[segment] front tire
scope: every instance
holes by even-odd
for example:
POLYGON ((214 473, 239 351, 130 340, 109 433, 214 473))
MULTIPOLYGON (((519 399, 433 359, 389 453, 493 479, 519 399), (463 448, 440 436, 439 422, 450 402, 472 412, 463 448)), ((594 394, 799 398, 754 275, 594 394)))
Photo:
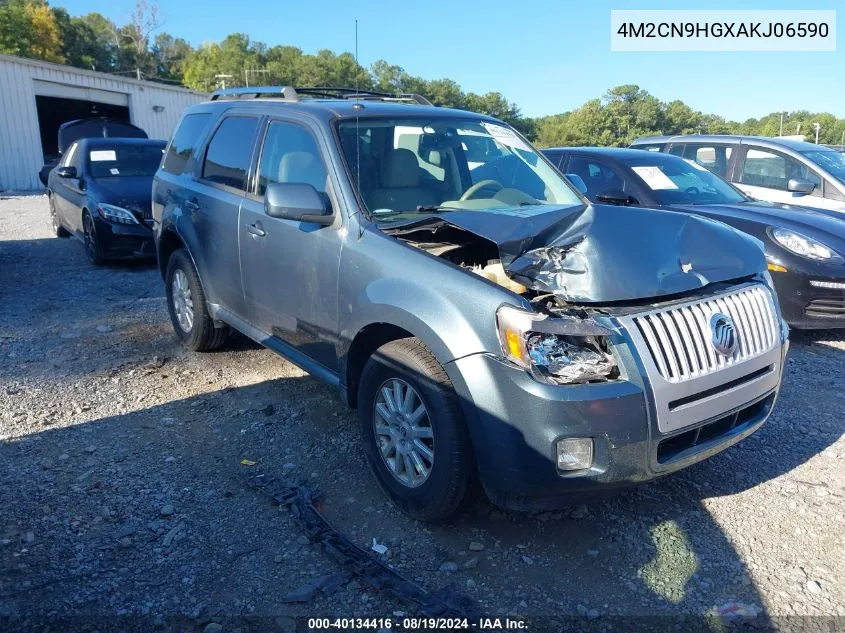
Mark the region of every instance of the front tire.
POLYGON ((83 212, 83 239, 86 255, 91 264, 95 266, 101 266, 105 263, 105 259, 102 255, 99 243, 97 239, 96 231, 93 219, 88 211, 83 212))
POLYGON ((468 432, 457 397, 444 369, 422 342, 414 337, 389 342, 378 349, 368 361, 361 376, 358 398, 359 418, 366 457, 378 485, 398 508, 415 519, 434 523, 445 521, 460 511, 470 497, 475 475, 475 464, 468 432))
POLYGON ((169 259, 165 278, 168 309, 174 330, 181 343, 190 350, 202 352, 218 349, 225 343, 229 332, 228 326, 216 327, 208 311, 206 300, 197 272, 190 258, 182 248, 172 253, 169 259))

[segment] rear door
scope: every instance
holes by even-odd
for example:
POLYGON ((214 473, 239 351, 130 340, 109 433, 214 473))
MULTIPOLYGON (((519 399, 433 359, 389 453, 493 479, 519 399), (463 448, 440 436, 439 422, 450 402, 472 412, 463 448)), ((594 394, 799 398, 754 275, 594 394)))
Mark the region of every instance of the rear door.
POLYGON ((238 315, 245 314, 240 275, 238 244, 238 218, 250 173, 256 136, 261 122, 260 117, 242 114, 229 114, 222 118, 214 130, 198 164, 193 185, 182 205, 184 212, 190 215, 198 245, 198 250, 202 255, 201 274, 205 284, 211 285, 211 299, 238 315))
POLYGON ((734 146, 729 144, 715 143, 688 143, 672 147, 672 153, 693 161, 726 180, 730 178, 736 154, 734 146))
POLYGON ((239 232, 242 277, 249 321, 265 333, 292 346, 297 351, 334 372, 338 367, 336 342, 338 329, 338 273, 342 244, 341 215, 329 175, 327 152, 318 133, 303 122, 271 117, 264 128, 256 175, 251 192, 242 203, 239 232), (311 223, 270 217, 264 211, 264 196, 267 186, 274 183, 308 183, 328 200, 335 212, 336 218, 333 226, 324 227, 311 223))
POLYGON ((810 206, 819 206, 818 202, 823 199, 823 180, 819 174, 797 159, 784 153, 765 147, 743 144, 735 171, 735 185, 752 197, 765 201, 810 206), (790 179, 808 180, 817 186, 811 194, 795 193, 788 191, 788 183, 790 179))

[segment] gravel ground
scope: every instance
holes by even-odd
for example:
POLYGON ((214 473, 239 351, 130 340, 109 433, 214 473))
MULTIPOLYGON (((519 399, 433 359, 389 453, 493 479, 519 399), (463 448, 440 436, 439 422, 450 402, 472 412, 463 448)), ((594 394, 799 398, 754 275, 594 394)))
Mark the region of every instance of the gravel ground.
POLYGON ((44 196, 0 199, 0 626, 32 627, 51 618, 95 617, 100 624, 145 616, 158 628, 177 616, 193 630, 233 630, 292 631, 297 615, 385 617, 416 614, 406 605, 353 578, 333 594, 302 604, 284 604, 281 597, 338 568, 306 539, 289 514, 241 483, 244 458, 271 472, 301 476, 324 492, 324 514, 357 544, 369 547, 374 539, 387 546, 389 563, 430 590, 453 584, 493 616, 579 616, 619 624, 610 616, 703 615, 733 603, 774 620, 787 616, 845 616, 845 439, 845 332, 794 333, 785 384, 775 413, 761 431, 731 450, 686 471, 594 504, 534 515, 503 512, 481 501, 452 525, 433 527, 417 523, 396 512, 380 494, 361 457, 354 416, 328 387, 272 353, 238 336, 221 353, 189 354, 178 347, 167 318, 162 280, 151 264, 90 267, 77 240, 52 238, 44 196), (265 616, 260 625, 238 624, 229 617, 265 616))

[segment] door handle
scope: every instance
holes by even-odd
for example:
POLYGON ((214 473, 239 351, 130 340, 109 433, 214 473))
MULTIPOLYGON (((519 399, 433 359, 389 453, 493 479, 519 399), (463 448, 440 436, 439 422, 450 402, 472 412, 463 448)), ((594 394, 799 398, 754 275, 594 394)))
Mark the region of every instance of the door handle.
POLYGON ((266 236, 266 231, 262 228, 261 224, 256 222, 257 223, 245 225, 248 232, 253 235, 257 236, 262 237, 266 236))
POLYGON ((182 207, 188 210, 195 211, 199 210, 199 205, 196 201, 192 200, 186 200, 182 203, 182 207))

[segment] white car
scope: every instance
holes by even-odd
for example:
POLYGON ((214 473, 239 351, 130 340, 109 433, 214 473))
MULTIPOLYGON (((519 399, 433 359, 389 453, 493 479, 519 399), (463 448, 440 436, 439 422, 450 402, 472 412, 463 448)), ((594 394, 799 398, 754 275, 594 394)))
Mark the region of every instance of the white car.
POLYGON ((717 135, 687 135, 681 136, 646 137, 635 140, 631 148, 668 152, 694 161, 726 179, 752 197, 765 201, 792 204, 841 212, 845 215, 845 153, 824 146, 787 138, 717 135))

